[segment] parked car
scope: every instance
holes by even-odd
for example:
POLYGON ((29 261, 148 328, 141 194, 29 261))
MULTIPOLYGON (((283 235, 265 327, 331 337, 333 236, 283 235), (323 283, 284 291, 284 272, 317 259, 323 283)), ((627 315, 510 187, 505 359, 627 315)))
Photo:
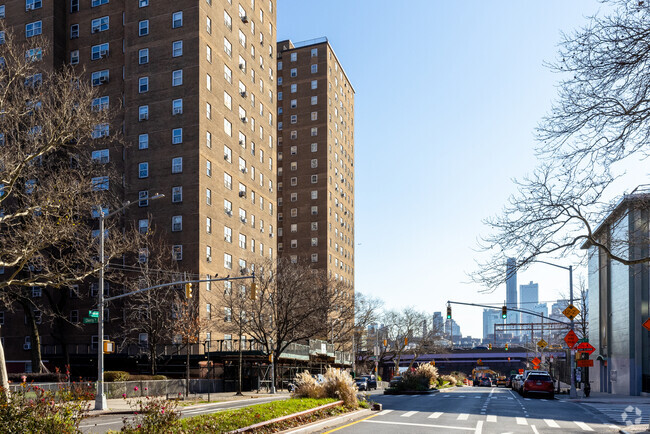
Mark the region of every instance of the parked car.
POLYGON ((400 376, 394 376, 389 382, 389 387, 394 387, 400 382, 402 377, 400 376))
POLYGON ((492 382, 490 378, 488 377, 484 377, 480 379, 479 386, 483 386, 492 387, 492 382))
POLYGON ((520 385, 522 381, 523 375, 518 373, 512 381, 512 387, 511 385, 512 390, 519 392, 520 389, 520 385))
POLYGON ((365 378, 367 382, 368 386, 368 390, 369 390, 377 389, 377 381, 375 376, 373 375, 363 375, 362 378, 365 378))
POLYGON ((506 387, 511 388, 513 387, 513 381, 515 378, 517 374, 511 374, 511 375, 507 377, 506 382, 506 387))
POLYGON ((531 394, 546 394, 550 399, 554 399, 554 383, 552 378, 547 372, 531 372, 523 383, 522 388, 522 396, 526 397, 531 394))
POLYGON ((355 382, 359 391, 367 391, 368 389, 368 383, 367 379, 363 377, 358 377, 360 378, 355 379, 355 382))

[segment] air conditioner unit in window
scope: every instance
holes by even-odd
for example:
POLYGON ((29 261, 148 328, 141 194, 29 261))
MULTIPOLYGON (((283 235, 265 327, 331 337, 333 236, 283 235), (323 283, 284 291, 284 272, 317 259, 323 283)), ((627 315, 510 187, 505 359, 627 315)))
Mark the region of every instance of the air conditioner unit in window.
POLYGON ((232 216, 232 211, 228 209, 225 209, 225 213, 230 216, 232 216))
POLYGON ((243 123, 247 123, 248 122, 248 118, 246 117, 242 117, 241 120, 243 123))
POLYGON ((148 120, 148 114, 141 113, 140 115, 139 113, 139 121, 148 120))
POLYGON ((248 97, 247 96, 247 92, 245 91, 240 91, 240 95, 244 98, 248 97))
POLYGON ((224 160, 228 161, 230 157, 229 156, 228 154, 224 154, 224 160))
POLYGON ((244 23, 248 23, 248 19, 247 15, 241 15, 240 17, 242 22, 244 23))
POLYGON ((247 221, 248 220, 244 217, 240 217, 241 222, 246 223, 247 221))
POLYGON ((108 83, 108 77, 104 76, 100 76, 98 79, 99 84, 103 84, 108 83))
POLYGON ((229 242, 230 242, 230 240, 226 235, 224 238, 224 241, 229 242))
POLYGON ((100 27, 92 27, 92 28, 91 32, 94 33, 96 33, 100 31, 100 27))
POLYGON ((173 115, 177 115, 182 114, 182 109, 178 108, 174 108, 173 111, 173 115))
POLYGON ((273 232, 272 234, 271 232, 269 235, 270 238, 273 238, 274 236, 273 232))
POLYGON ((108 50, 101 50, 99 53, 100 58, 103 58, 108 56, 108 50))
POLYGON ((246 196, 246 192, 244 191, 239 191, 239 197, 244 197, 246 196))
POLYGON ((243 173, 247 173, 248 171, 246 167, 242 167, 241 169, 240 167, 241 172, 243 173))
POLYGON ((248 269, 244 267, 243 267, 241 268, 240 269, 240 274, 244 275, 248 274, 248 269))
POLYGON ((244 70, 245 70, 245 64, 241 63, 239 65, 239 69, 244 70))
POLYGON ((31 343, 26 343, 23 345, 23 349, 26 350, 30 350, 31 348, 31 343))
POLYGON ((206 259, 206 260, 208 263, 212 262, 212 260, 211 256, 208 256, 206 259))
POLYGON ((245 143, 243 140, 239 140, 239 144, 243 146, 245 143))
POLYGON ((269 192, 273 192, 273 188, 271 186, 269 189, 269 192))

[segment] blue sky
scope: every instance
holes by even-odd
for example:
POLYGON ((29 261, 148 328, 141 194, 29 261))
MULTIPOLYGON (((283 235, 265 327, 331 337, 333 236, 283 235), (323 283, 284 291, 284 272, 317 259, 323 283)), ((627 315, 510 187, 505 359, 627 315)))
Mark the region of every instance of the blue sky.
MULTIPOLYGON (((535 166, 533 130, 554 99, 558 77, 543 66, 544 60, 554 60, 561 32, 578 28, 603 5, 595 0, 492 1, 476 0, 461 1, 415 0, 400 2, 381 0, 280 0, 278 7, 278 40, 290 39, 295 42, 327 35, 355 89, 355 181, 356 290, 382 298, 390 309, 412 305, 428 313, 444 310, 446 301, 501 302, 505 299, 505 285, 492 294, 479 294, 477 285, 469 284, 466 273, 473 270, 478 237, 487 231, 481 220, 498 212, 514 189, 511 179, 525 175, 535 166)), ((542 301, 557 299, 559 291, 568 293, 568 273, 541 265, 519 274, 519 283, 538 282, 542 301)), ((454 315, 464 335, 482 336, 481 309, 454 307, 454 315)))

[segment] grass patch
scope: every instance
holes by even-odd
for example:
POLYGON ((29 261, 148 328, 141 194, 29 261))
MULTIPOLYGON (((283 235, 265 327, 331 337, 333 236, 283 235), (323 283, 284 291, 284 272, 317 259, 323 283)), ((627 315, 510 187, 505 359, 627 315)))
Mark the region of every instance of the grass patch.
MULTIPOLYGON (((170 432, 183 432, 202 433, 225 432, 234 430, 272 419, 310 409, 336 401, 335 399, 326 398, 322 399, 296 398, 255 405, 243 408, 225 411, 209 415, 204 415, 183 419, 177 422, 170 432)), ((311 415, 304 416, 297 421, 289 421, 271 425, 264 430, 259 430, 255 432, 275 432, 314 421, 326 417, 342 413, 348 410, 340 406, 333 408, 319 411, 311 415)))

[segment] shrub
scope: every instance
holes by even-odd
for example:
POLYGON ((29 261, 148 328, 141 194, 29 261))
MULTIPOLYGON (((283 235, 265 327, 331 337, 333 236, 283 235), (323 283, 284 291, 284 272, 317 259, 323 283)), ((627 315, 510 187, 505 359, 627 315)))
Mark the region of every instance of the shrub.
POLYGON ((457 382, 457 381, 455 377, 451 375, 444 375, 440 377, 443 381, 448 382, 450 386, 456 386, 457 382))
POLYGON ((63 434, 80 432, 79 427, 80 423, 88 409, 88 401, 59 399, 56 391, 46 391, 36 386, 23 383, 22 389, 9 395, 0 393, 0 432, 11 433, 21 433, 25 432, 36 433, 59 433, 63 434))
POLYGON ((325 396, 331 398, 337 398, 343 400, 346 407, 351 408, 357 408, 358 406, 357 395, 358 389, 354 380, 347 371, 329 367, 324 376, 323 387, 325 391, 325 396))
POLYGON ((104 372, 104 381, 107 382, 111 382, 128 381, 132 378, 131 377, 129 373, 124 371, 108 371, 104 372))
POLYGON ((293 394, 296 397, 309 398, 316 399, 323 398, 325 393, 323 387, 310 375, 308 371, 304 371, 296 376, 295 383, 296 387, 293 394))
POLYGON ((23 383, 23 377, 27 377, 26 378, 25 382, 29 383, 34 382, 61 382, 66 380, 66 375, 57 372, 53 373, 12 373, 8 374, 8 378, 10 382, 15 383, 23 383))
POLYGON ((434 384, 439 376, 438 369, 430 364, 421 364, 416 367, 415 371, 416 375, 421 376, 427 379, 429 385, 434 384))
POLYGON ((134 375, 130 375, 128 380, 126 381, 142 381, 161 380, 166 380, 167 378, 166 376, 162 375, 153 375, 141 374, 138 374, 134 375))
POLYGON ((136 414, 135 418, 131 419, 127 416, 123 420, 122 432, 133 433, 155 433, 166 432, 169 428, 173 426, 180 417, 177 401, 169 401, 162 397, 147 397, 127 401, 136 414))

